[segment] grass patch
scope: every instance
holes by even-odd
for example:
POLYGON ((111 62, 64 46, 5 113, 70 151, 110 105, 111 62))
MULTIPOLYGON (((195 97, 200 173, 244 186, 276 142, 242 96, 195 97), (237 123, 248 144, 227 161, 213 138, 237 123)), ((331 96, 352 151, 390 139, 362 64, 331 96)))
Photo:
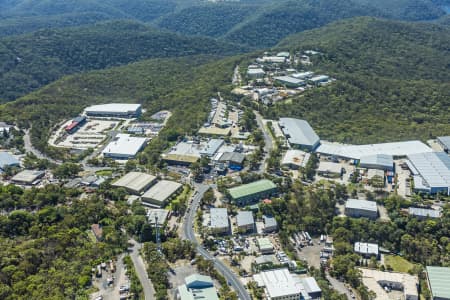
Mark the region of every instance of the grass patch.
POLYGON ((107 177, 112 176, 113 171, 111 170, 98 170, 100 171, 96 171, 95 174, 99 176, 103 176, 107 177))
POLYGON ((384 259, 385 259, 385 266, 389 266, 392 267, 393 271, 398 272, 406 273, 414 268, 414 264, 405 259, 400 256, 388 255, 386 255, 384 259))

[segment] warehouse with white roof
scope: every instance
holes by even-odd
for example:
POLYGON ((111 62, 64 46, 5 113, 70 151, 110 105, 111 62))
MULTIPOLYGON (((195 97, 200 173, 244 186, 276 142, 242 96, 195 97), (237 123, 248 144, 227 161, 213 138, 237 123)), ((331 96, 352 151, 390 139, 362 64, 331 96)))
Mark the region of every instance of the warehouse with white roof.
POLYGON ((430 153, 421 153, 408 155, 408 165, 413 175, 414 181, 414 191, 419 192, 423 192, 432 194, 441 193, 448 195, 450 195, 450 157, 444 152, 432 152, 430 153))
POLYGON ((165 180, 161 180, 151 187, 148 191, 143 194, 142 199, 143 203, 152 206, 156 207, 160 207, 166 204, 168 200, 178 193, 182 188, 182 184, 172 181, 165 180))
POLYGON ((410 141, 386 143, 361 145, 347 145, 332 143, 322 142, 315 151, 316 152, 324 155, 337 157, 347 159, 354 159, 359 160, 363 157, 373 155, 386 154, 394 157, 395 158, 408 156, 408 155, 433 151, 430 147, 419 141, 410 141))
POLYGON ((354 199, 348 199, 345 205, 345 213, 347 216, 354 217, 365 217, 371 219, 376 219, 378 216, 378 212, 377 205, 375 201, 362 200, 354 199))
POLYGON ((393 157, 392 155, 384 154, 377 154, 373 155, 370 155, 361 157, 359 164, 361 168, 373 169, 377 169, 387 171, 393 171, 394 169, 394 162, 393 157))
POLYGON ((279 269, 264 271, 254 275, 253 278, 260 288, 264 286, 267 299, 276 300, 305 299, 321 299, 321 290, 314 278, 310 277, 304 278, 300 278, 295 275, 290 273, 288 269, 284 268, 285 269, 279 269))
POLYGON ((140 172, 129 172, 111 185, 114 187, 122 187, 126 189, 131 193, 139 195, 146 190, 156 182, 156 177, 152 175, 140 172))
POLYGON ((87 116, 96 117, 103 117, 124 118, 135 118, 140 116, 142 112, 142 108, 141 104, 117 103, 111 103, 107 104, 95 105, 85 108, 85 113, 87 116))
POLYGON ((229 232, 229 222, 228 213, 226 208, 211 208, 210 211, 210 223, 209 228, 212 234, 224 234, 229 232))
POLYGON ((320 142, 319 136, 315 132, 308 122, 304 120, 292 118, 280 118, 279 123, 280 127, 289 143, 292 148, 305 149, 311 151, 315 150, 319 146, 320 142))
POLYGON ((128 134, 118 134, 105 148, 102 153, 104 157, 120 160, 123 159, 129 159, 134 158, 137 154, 139 152, 144 148, 147 143, 147 138, 139 137, 133 137, 128 134))
POLYGON ((300 150, 293 149, 291 150, 287 150, 287 151, 283 157, 281 162, 281 166, 296 170, 302 167, 304 168, 308 162, 310 157, 310 154, 300 150))

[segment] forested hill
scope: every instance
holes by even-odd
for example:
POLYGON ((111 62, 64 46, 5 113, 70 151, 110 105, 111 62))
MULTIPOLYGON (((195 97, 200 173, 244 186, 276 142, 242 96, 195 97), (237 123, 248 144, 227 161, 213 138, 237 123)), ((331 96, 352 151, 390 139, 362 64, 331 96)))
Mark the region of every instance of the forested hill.
POLYGON ((398 79, 428 79, 445 82, 450 81, 450 33, 450 28, 429 23, 413 23, 383 20, 365 17, 339 21, 319 29, 308 31, 288 37, 281 42, 277 47, 295 49, 301 48, 306 49, 314 48, 327 54, 322 57, 321 65, 336 72, 354 73, 367 76, 376 75, 398 79))
POLYGON ((450 134, 450 75, 448 71, 450 67, 450 32, 447 27, 424 23, 408 23, 367 18, 357 18, 338 22, 325 27, 289 37, 278 45, 279 49, 316 49, 324 54, 314 56, 312 69, 318 72, 332 75, 337 81, 327 86, 308 91, 286 103, 281 103, 264 111, 266 117, 291 116, 307 119, 318 132, 320 138, 351 143, 368 143, 394 141, 406 139, 419 139, 426 140, 432 137, 450 134))
POLYGON ((371 16, 410 21, 437 19, 445 13, 439 5, 427 0, 401 0, 397 1, 377 0, 370 1, 366 0, 350 0, 346 1, 330 0, 281 0, 263 4, 257 1, 249 2, 212 3, 189 7, 164 16, 155 21, 158 26, 185 34, 195 34, 221 37, 234 42, 262 48, 274 45, 287 35, 319 27, 336 20, 358 16, 371 16))
POLYGON ((4 1, 0 1, 0 37, 8 35, 21 34, 36 30, 48 28, 57 28, 92 24, 99 21, 109 20, 126 19, 138 21, 149 22, 159 17, 198 2, 197 0, 134 0, 130 1, 126 0, 8 0, 4 1))
POLYGON ((89 26, 52 30, 44 30, 25 35, 0 39, 0 99, 7 101, 14 99, 55 80, 64 75, 89 70, 100 69, 155 57, 172 57, 202 54, 227 55, 243 52, 246 48, 207 38, 197 37, 183 37, 177 34, 160 31, 139 23, 128 21, 113 21, 105 23, 89 26))

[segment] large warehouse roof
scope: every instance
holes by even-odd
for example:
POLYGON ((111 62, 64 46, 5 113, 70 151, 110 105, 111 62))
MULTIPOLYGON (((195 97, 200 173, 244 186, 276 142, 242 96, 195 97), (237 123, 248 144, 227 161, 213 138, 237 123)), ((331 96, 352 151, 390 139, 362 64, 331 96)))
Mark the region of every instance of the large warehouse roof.
POLYGON ((133 113, 138 110, 141 106, 141 104, 118 103, 110 103, 108 104, 95 105, 88 107, 85 109, 86 113, 100 113, 98 112, 105 113, 103 112, 110 113, 117 113, 122 114, 133 113))
POLYGON ((408 159, 414 167, 419 173, 423 180, 423 184, 431 188, 443 188, 447 187, 450 188, 450 157, 444 152, 434 152, 430 153, 423 153, 408 155, 408 159))
POLYGON ((283 297, 291 295, 300 295, 303 287, 300 283, 295 280, 290 272, 286 269, 277 269, 275 270, 265 271, 254 275, 254 279, 258 284, 260 286, 265 286, 269 297, 272 298, 283 297))
POLYGON ((147 138, 139 137, 133 137, 127 134, 118 134, 114 140, 108 144, 104 150, 103 149, 103 154, 109 156, 125 156, 132 157, 136 155, 143 147, 147 143, 147 138))
POLYGON ((164 202, 174 194, 178 189, 182 187, 182 184, 176 182, 165 180, 161 180, 148 190, 142 197, 145 198, 155 200, 159 202, 164 202))
POLYGON ((150 185, 156 180, 156 177, 152 175, 140 172, 129 172, 114 183, 113 182, 112 186, 119 187, 123 187, 136 192, 139 193, 141 192, 150 185))
POLYGON ((229 192, 232 198, 235 199, 247 196, 266 191, 271 190, 276 188, 276 186, 272 181, 265 179, 263 179, 258 181, 236 187, 229 189, 229 192))
POLYGON ((7 166, 17 166, 20 164, 19 160, 9 153, 7 152, 0 152, 0 168, 2 169, 6 167, 7 166))
POLYGON ((384 170, 392 170, 393 168, 394 160, 393 162, 393 157, 392 155, 384 154, 374 154, 376 155, 363 156, 360 160, 360 166, 362 167, 366 167, 381 168, 384 170))
POLYGON ((427 269, 428 279, 430 287, 433 297, 440 299, 450 299, 450 268, 448 267, 427 266, 426 269, 427 269))
POLYGON ((387 143, 360 145, 346 145, 322 142, 320 146, 316 149, 317 153, 333 156, 351 159, 360 159, 365 156, 383 154, 390 155, 396 157, 401 157, 417 153, 432 152, 432 149, 420 141, 411 141, 387 143))
POLYGON ((362 200, 354 199, 348 199, 345 205, 346 208, 356 209, 373 211, 377 211, 377 205, 375 201, 362 200))
POLYGON ((290 118, 281 118, 279 123, 282 128, 284 134, 288 136, 289 143, 299 145, 303 145, 307 146, 314 147, 318 144, 320 140, 318 136, 310 125, 307 121, 298 119, 290 118))

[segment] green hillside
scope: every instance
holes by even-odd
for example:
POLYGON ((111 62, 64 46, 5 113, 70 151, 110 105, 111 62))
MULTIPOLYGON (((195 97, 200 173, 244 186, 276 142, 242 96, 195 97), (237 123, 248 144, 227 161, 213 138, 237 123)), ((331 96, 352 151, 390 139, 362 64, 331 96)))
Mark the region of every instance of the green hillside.
POLYGON ((334 0, 283 0, 268 2, 250 2, 210 3, 189 7, 164 16, 156 21, 157 26, 185 34, 193 34, 220 37, 230 41, 261 48, 274 45, 288 35, 310 29, 316 28, 337 20, 359 16, 370 16, 412 21, 437 19, 445 14, 440 5, 427 0, 405 0, 395 1, 377 0, 373 1, 363 0, 340 1, 334 0))
POLYGON ((317 49, 325 54, 314 58, 314 70, 332 75, 338 80, 329 86, 311 90, 293 99, 292 103, 278 105, 265 111, 266 117, 293 116, 308 119, 322 138, 346 142, 366 143, 420 138, 424 140, 437 135, 450 134, 450 72, 450 49, 445 46, 450 44, 450 31, 446 28, 424 23, 414 24, 366 18, 359 18, 351 20, 341 21, 322 28, 290 37, 279 44, 279 49, 317 49))
POLYGON ((53 30, 43 30, 31 34, 0 39, 0 98, 4 101, 12 100, 53 81, 64 75, 95 69, 101 69, 155 57, 170 57, 203 54, 228 55, 242 51, 244 48, 206 38, 189 38, 166 32, 162 32, 138 23, 126 21, 116 21, 90 26, 53 30))

